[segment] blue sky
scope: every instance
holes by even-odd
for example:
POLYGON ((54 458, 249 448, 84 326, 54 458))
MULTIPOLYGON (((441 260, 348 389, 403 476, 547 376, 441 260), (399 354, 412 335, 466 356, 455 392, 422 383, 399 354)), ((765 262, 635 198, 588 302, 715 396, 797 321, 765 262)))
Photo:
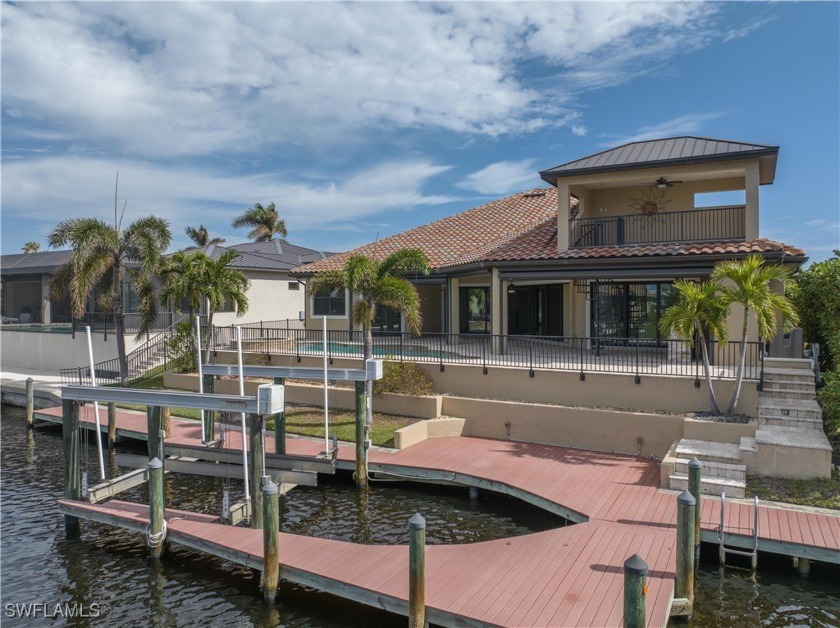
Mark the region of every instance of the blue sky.
POLYGON ((24 3, 2 5, 2 251, 15 252, 29 239, 42 242, 57 221, 78 215, 113 219, 114 177, 120 171, 120 203, 127 201, 127 219, 155 212, 171 221, 176 247, 187 245, 183 227, 201 223, 230 242, 245 241, 246 231, 230 228, 231 218, 256 202, 275 202, 285 219, 292 243, 339 252, 523 189, 543 186, 537 171, 633 139, 689 134, 781 145, 776 184, 762 187, 761 235, 806 248, 812 260, 824 259, 840 246, 840 3, 811 3, 520 4, 128 3, 24 3))

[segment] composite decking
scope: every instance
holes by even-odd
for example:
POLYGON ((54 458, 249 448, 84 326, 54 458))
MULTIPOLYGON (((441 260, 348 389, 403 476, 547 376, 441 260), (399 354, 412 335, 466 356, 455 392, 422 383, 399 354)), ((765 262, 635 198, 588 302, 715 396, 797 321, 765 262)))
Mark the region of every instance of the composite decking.
MULTIPOLYGON (((369 470, 425 480, 453 481, 511 494, 583 524, 511 539, 459 546, 436 546, 427 549, 427 602, 433 610, 430 619, 446 624, 468 623, 514 625, 617 625, 621 617, 622 561, 637 552, 650 564, 657 583, 648 599, 649 625, 665 624, 673 588, 676 493, 659 489, 660 473, 656 460, 547 445, 463 437, 428 440, 400 451, 371 449, 369 470), (497 581, 508 586, 495 589, 497 581)), ((318 558, 317 552, 302 552, 302 563, 288 563, 295 554, 281 549, 281 577, 404 613, 407 582, 407 548, 378 548, 293 536, 295 547, 333 548, 335 558, 318 558), (360 566, 368 560, 376 577, 369 580, 360 566)), ((764 551, 840 563, 840 515, 761 505, 758 547, 764 551)), ((726 512, 727 541, 733 545, 752 545, 753 505, 729 501, 726 512)), ((218 543, 247 544, 254 532, 207 521, 175 520, 169 531, 177 537, 180 527, 199 526, 218 543)), ((118 434, 143 440, 146 436, 146 415, 118 410, 118 434)), ((720 515, 720 501, 706 497, 702 507, 702 539, 716 542, 720 515)), ((198 422, 174 419, 166 443, 195 444, 201 440, 198 422)), ((323 440, 288 438, 287 453, 313 456, 323 451, 323 440)), ((113 500, 104 505, 66 504, 61 508, 87 509, 88 513, 137 508, 113 500)), ((354 447, 339 446, 338 465, 352 467, 354 447)), ((36 418, 60 423, 60 407, 36 411, 36 418)), ((241 433, 229 430, 225 447, 241 449, 241 433)), ((94 423, 90 404, 80 412, 80 420, 89 427, 94 423)), ((127 517, 144 517, 145 508, 130 514, 109 513, 115 523, 127 517)), ((266 451, 273 451, 273 437, 267 433, 266 451)), ((101 409, 102 430, 106 429, 107 414, 101 409)))

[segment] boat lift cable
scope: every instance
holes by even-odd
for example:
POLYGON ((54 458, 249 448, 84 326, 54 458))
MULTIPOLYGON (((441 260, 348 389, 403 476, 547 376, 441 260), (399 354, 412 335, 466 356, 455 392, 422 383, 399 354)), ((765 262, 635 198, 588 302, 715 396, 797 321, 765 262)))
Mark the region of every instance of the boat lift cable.
POLYGON ((329 400, 328 377, 328 340, 327 317, 323 316, 323 366, 324 372, 323 376, 324 396, 324 433, 325 455, 329 455, 330 448, 329 445, 329 400))
MULTIPOLYGON (((243 411, 240 416, 241 423, 242 445, 243 471, 245 498, 245 502, 250 503, 250 492, 249 488, 247 442, 246 414, 243 411)), ((237 347, 237 354, 239 374, 239 395, 244 397, 244 379, 243 368, 242 345, 242 331, 241 326, 236 325, 237 347)))
MULTIPOLYGON (((96 430, 96 439, 97 443, 100 478, 103 482, 106 478, 101 433, 98 402, 94 401, 94 415, 96 430)), ((86 326, 87 342, 90 365, 91 383, 93 387, 97 386, 93 353, 91 330, 90 326, 86 326)))

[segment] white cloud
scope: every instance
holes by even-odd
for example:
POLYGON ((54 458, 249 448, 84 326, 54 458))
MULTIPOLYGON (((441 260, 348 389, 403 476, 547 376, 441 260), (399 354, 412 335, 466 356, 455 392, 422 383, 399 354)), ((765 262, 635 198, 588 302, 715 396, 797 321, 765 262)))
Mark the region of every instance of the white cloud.
POLYGON ((611 147, 627 143, 672 136, 689 135, 699 133, 706 122, 713 120, 722 116, 726 112, 711 112, 707 113, 695 113, 682 115, 657 124, 641 126, 634 133, 624 136, 609 136, 599 145, 611 147))
POLYGON ((386 210, 438 205, 452 201, 449 197, 423 194, 422 187, 431 179, 449 168, 424 161, 389 162, 357 173, 338 183, 288 181, 272 173, 233 175, 206 168, 175 168, 137 161, 115 161, 83 157, 51 157, 5 164, 2 172, 4 221, 25 218, 34 230, 45 233, 60 220, 76 216, 97 217, 112 222, 114 180, 117 169, 120 174, 120 205, 127 198, 126 221, 151 213, 169 218, 177 244, 185 226, 202 223, 217 231, 225 229, 224 237, 231 241, 245 238, 245 232, 232 237, 229 225, 232 218, 257 202, 276 202, 293 238, 296 230, 352 227, 357 223, 386 210), (32 212, 33 207, 46 208, 50 211, 32 212))
POLYGON ((533 159, 519 161, 504 161, 493 163, 478 171, 469 174, 456 185, 463 189, 474 191, 487 195, 500 195, 527 187, 533 187, 539 183, 539 178, 535 169, 533 159))
POLYGON ((578 90, 614 84, 648 68, 650 63, 723 36, 714 27, 715 4, 693 2, 681 4, 637 3, 471 3, 439 4, 271 3, 31 3, 3 5, 3 97, 9 121, 4 132, 15 137, 36 137, 46 141, 82 142, 88 150, 115 150, 148 157, 212 154, 221 150, 250 151, 266 145, 341 144, 364 129, 427 128, 489 136, 532 131, 548 125, 569 124, 574 118, 572 95, 578 90), (533 59, 556 69, 557 76, 540 86, 525 82, 519 65, 533 59))

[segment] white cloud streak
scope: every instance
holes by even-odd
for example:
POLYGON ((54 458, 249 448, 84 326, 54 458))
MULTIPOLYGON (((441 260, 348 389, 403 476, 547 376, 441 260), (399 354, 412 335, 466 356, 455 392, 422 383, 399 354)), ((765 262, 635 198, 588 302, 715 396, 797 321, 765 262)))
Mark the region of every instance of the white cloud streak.
POLYGON ((478 171, 472 173, 463 178, 457 185, 460 188, 488 195, 502 195, 512 191, 519 190, 525 187, 535 187, 541 182, 534 168, 535 159, 528 159, 521 161, 504 161, 493 163, 478 171))
POLYGON ((722 116, 726 112, 710 112, 708 113, 695 113, 682 115, 660 123, 642 126, 633 133, 625 136, 609 136, 599 145, 607 147, 611 147, 623 144, 671 136, 688 135, 699 133, 706 122, 713 120, 722 116))

